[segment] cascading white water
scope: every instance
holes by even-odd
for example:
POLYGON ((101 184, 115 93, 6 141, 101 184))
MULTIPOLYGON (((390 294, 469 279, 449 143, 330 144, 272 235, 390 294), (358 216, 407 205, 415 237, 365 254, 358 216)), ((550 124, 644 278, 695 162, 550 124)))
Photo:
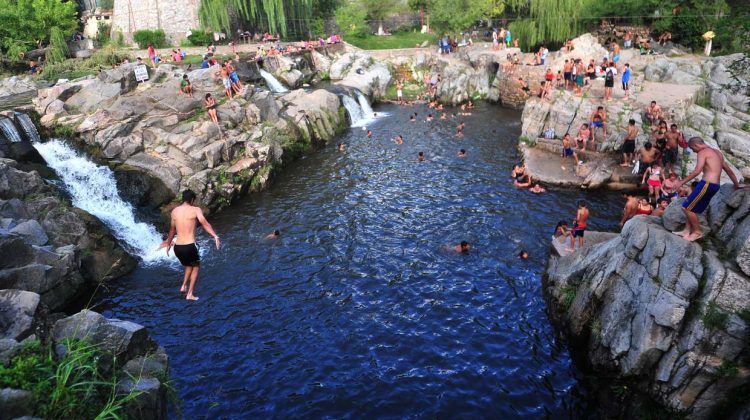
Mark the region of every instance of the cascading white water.
POLYGON ((369 119, 370 118, 374 118, 374 112, 367 99, 361 92, 357 92, 357 99, 360 106, 365 117, 369 119))
POLYGON ((142 258, 146 262, 153 262, 167 258, 164 250, 156 251, 162 240, 154 227, 149 224, 136 221, 132 206, 121 199, 118 192, 114 174, 108 167, 97 165, 59 139, 53 139, 45 143, 38 143, 34 145, 50 167, 55 171, 65 184, 65 188, 72 198, 74 206, 85 210, 103 221, 118 239, 124 242, 125 248, 142 258))
POLYGON ((342 95, 342 101, 344 106, 348 113, 352 123, 352 126, 357 126, 365 117, 359 104, 351 97, 347 95, 342 95))
POLYGON ((9 141, 14 142, 21 142, 22 140, 21 136, 12 120, 8 118, 0 116, 0 131, 9 141))
POLYGON ((35 143, 39 142, 40 138, 39 134, 34 124, 29 116, 25 114, 21 113, 16 113, 16 116, 22 128, 30 141, 35 143))
POLYGON ((288 89, 279 82, 273 75, 262 69, 259 69, 260 74, 265 80, 267 85, 272 92, 277 93, 283 93, 288 92, 288 89))

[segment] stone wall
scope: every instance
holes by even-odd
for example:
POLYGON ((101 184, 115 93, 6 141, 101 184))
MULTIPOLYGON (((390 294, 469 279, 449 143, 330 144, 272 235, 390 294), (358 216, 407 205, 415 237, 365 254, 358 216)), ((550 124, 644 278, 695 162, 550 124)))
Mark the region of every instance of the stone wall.
POLYGON ((112 21, 113 34, 117 34, 121 30, 127 42, 133 42, 132 36, 135 31, 143 29, 163 29, 169 41, 174 44, 185 38, 185 34, 188 30, 199 28, 198 10, 199 6, 199 0, 115 0, 112 21))

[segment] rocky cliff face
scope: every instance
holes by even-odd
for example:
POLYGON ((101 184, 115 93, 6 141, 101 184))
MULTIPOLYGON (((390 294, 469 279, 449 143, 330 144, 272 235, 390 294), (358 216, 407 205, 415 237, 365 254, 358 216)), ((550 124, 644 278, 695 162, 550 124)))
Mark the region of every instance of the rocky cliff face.
POLYGON ((95 218, 83 210, 72 208, 65 198, 53 187, 47 184, 35 170, 23 170, 20 163, 11 159, 0 158, 0 256, 0 287, 25 290, 40 294, 42 303, 53 310, 65 310, 75 299, 87 293, 99 283, 123 275, 134 267, 136 261, 121 249, 105 227, 95 218))
POLYGON ((137 197, 159 205, 169 202, 182 189, 189 187, 197 192, 203 204, 211 208, 221 207, 249 188, 259 189, 265 187, 271 167, 300 152, 311 148, 314 144, 328 141, 345 126, 345 117, 338 96, 324 90, 294 91, 282 96, 248 87, 243 95, 225 102, 221 82, 215 75, 219 67, 195 70, 187 73, 195 91, 195 98, 180 94, 178 83, 185 71, 169 65, 162 65, 152 72, 149 81, 139 84, 134 80, 133 71, 134 64, 100 72, 98 77, 62 83, 48 89, 41 90, 35 103, 43 124, 65 132, 73 131, 103 159, 111 164, 118 173, 118 180, 137 197), (211 123, 201 100, 209 92, 217 99, 219 124, 211 123), (139 185, 148 189, 139 191, 139 185))
POLYGON ((750 190, 736 190, 725 184, 713 200, 703 223, 711 235, 698 243, 690 243, 669 232, 685 224, 680 202, 673 203, 664 217, 637 216, 627 223, 618 237, 570 255, 554 256, 550 259, 543 291, 551 306, 554 320, 560 324, 576 350, 597 374, 610 374, 631 380, 639 388, 667 407, 689 413, 693 418, 708 418, 719 404, 750 381, 750 217, 750 190))

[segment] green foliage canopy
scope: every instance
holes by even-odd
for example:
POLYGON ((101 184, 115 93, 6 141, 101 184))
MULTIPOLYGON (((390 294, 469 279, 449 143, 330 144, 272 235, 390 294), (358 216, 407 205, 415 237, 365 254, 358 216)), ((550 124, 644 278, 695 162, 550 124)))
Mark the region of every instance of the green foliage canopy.
POLYGON ((65 37, 71 36, 78 27, 77 14, 77 7, 75 1, 55 0, 0 0, 0 49, 4 53, 10 56, 18 58, 21 53, 45 44, 49 41, 53 26, 57 27, 65 37))
MULTIPOLYGON (((302 0, 201 0, 199 12, 199 17, 203 26, 215 31, 221 30, 227 32, 231 30, 230 12, 234 12, 252 28, 259 30, 266 30, 274 34, 279 33, 285 37, 292 32, 298 37, 303 37, 308 31, 313 15, 313 3, 322 8, 330 8, 334 6, 328 1, 302 0)), ((334 11, 330 10, 329 15, 334 11)))

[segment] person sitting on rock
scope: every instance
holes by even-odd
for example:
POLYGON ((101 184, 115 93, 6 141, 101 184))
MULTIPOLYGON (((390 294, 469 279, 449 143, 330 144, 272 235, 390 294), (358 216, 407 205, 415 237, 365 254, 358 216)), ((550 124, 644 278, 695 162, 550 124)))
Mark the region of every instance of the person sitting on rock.
POLYGON ((567 222, 563 221, 559 221, 556 226, 553 236, 554 238, 565 237, 569 234, 568 229, 567 222))
POLYGON ((205 105, 208 113, 212 121, 217 124, 219 123, 216 108, 217 104, 215 100, 208 92, 205 97, 205 105))
POLYGON ((662 46, 664 46, 666 42, 670 41, 672 37, 672 36, 671 32, 667 31, 664 31, 659 37, 657 42, 662 46))
POLYGON ((643 197, 641 197, 638 201, 638 205, 636 209, 635 215, 651 215, 653 211, 653 207, 650 203, 647 198, 643 197))
POLYGON ((586 150, 586 146, 588 142, 591 135, 591 131, 590 131, 588 123, 583 123, 580 128, 575 139, 576 141, 576 145, 581 145, 580 149, 584 151, 586 150))
POLYGON ((536 95, 543 101, 547 101, 549 96, 549 87, 552 85, 548 82, 543 80, 540 85, 539 93, 536 95))
POLYGON ((606 114, 603 106, 598 106, 596 111, 593 112, 591 116, 590 126, 591 130, 591 138, 594 143, 597 139, 596 138, 596 128, 602 128, 605 138, 607 134, 606 125, 606 114))
POLYGON ((193 96, 193 88, 191 83, 188 78, 188 75, 183 75, 183 77, 181 81, 180 82, 180 92, 183 94, 187 95, 192 98, 193 96))
POLYGON ((670 201, 665 198, 661 198, 657 201, 657 205, 652 214, 654 216, 662 217, 663 216, 665 211, 668 206, 670 201))
POLYGON ((523 79, 524 78, 520 77, 518 79, 518 83, 520 88, 524 95, 524 96, 528 96, 532 93, 530 93, 530 89, 528 85, 523 79))

